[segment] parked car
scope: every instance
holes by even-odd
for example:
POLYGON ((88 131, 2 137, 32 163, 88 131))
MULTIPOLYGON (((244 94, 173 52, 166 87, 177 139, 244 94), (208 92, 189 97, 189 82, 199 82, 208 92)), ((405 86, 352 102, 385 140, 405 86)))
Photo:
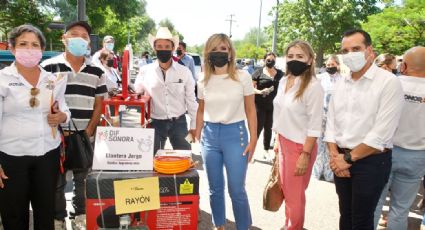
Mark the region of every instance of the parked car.
POLYGON ((202 67, 203 63, 202 57, 199 54, 193 53, 188 53, 188 55, 189 55, 193 58, 195 65, 195 73, 198 79, 199 73, 203 72, 202 71, 202 67))

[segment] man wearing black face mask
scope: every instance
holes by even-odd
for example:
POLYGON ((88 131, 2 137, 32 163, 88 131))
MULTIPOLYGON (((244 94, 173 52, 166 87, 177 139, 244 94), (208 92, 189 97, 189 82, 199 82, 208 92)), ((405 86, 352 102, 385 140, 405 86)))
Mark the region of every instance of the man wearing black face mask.
POLYGON ((181 62, 185 66, 191 71, 194 81, 197 82, 197 78, 195 72, 195 66, 194 61, 192 57, 186 53, 186 48, 187 46, 185 42, 181 41, 180 41, 176 51, 177 56, 179 63, 181 62))
POLYGON ((320 179, 322 175, 326 181, 333 181, 334 176, 332 171, 329 165, 329 153, 326 144, 323 140, 324 136, 324 131, 326 127, 326 116, 328 109, 329 102, 332 94, 335 83, 341 79, 341 76, 339 72, 340 64, 337 55, 331 55, 326 62, 326 72, 321 74, 317 75, 317 77, 320 81, 324 91, 325 92, 324 99, 322 123, 322 133, 320 138, 318 138, 318 152, 315 164, 314 163, 312 175, 317 179, 320 179))
POLYGON ((157 32, 156 36, 150 35, 148 37, 149 42, 156 53, 158 60, 152 64, 143 66, 140 70, 135 83, 136 92, 150 95, 152 99, 151 114, 152 121, 151 125, 155 129, 154 152, 155 155, 158 149, 163 149, 168 137, 174 149, 190 150, 191 146, 186 139, 189 133, 194 138, 194 131, 196 124, 196 119, 197 105, 194 92, 195 82, 189 69, 177 63, 172 60, 172 53, 175 49, 178 43, 178 35, 173 36, 166 27, 160 27, 157 32), (187 110, 190 120, 190 129, 188 132, 185 114, 187 110))

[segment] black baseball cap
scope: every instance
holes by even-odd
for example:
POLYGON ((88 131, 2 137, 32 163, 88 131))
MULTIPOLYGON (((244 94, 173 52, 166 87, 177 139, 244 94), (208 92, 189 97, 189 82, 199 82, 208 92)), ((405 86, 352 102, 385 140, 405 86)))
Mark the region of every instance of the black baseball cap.
POLYGON ((80 26, 86 29, 89 35, 90 33, 91 35, 91 26, 85 21, 74 21, 76 22, 72 22, 65 27, 65 32, 66 32, 72 28, 76 26, 80 26))

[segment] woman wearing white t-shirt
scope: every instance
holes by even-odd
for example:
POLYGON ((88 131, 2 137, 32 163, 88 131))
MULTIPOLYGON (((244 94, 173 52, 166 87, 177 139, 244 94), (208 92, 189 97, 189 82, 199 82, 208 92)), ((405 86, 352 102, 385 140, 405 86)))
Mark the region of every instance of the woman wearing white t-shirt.
POLYGON ((235 50, 228 36, 224 34, 214 34, 207 41, 204 49, 205 71, 198 83, 198 91, 199 105, 197 114, 196 137, 201 143, 201 151, 209 183, 210 201, 212 212, 212 220, 217 229, 224 229, 226 219, 225 214, 224 181, 223 165, 226 169, 229 192, 232 202, 237 230, 246 230, 251 226, 252 222, 248 200, 245 188, 245 183, 247 164, 251 159, 257 142, 256 111, 254 101, 254 90, 251 80, 251 76, 245 71, 237 69, 235 63, 235 50), (245 119, 247 119, 249 128, 249 141, 248 132, 245 126, 245 119))
POLYGON ((280 175, 281 183, 285 198, 285 212, 286 219, 284 229, 293 230, 303 230, 305 207, 305 191, 308 185, 317 152, 316 140, 320 136, 321 132, 323 97, 324 93, 319 80, 317 80, 314 74, 314 53, 310 45, 306 42, 297 40, 289 44, 285 51, 286 55, 286 75, 280 82, 277 95, 274 100, 274 107, 273 130, 278 133, 280 154, 279 153, 280 175))

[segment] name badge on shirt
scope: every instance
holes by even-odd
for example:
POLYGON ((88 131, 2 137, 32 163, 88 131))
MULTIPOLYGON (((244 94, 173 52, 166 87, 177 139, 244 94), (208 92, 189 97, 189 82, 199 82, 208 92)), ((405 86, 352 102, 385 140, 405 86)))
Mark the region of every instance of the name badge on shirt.
POLYGON ((8 84, 10 85, 8 86, 23 86, 24 84, 20 82, 13 82, 8 84))

